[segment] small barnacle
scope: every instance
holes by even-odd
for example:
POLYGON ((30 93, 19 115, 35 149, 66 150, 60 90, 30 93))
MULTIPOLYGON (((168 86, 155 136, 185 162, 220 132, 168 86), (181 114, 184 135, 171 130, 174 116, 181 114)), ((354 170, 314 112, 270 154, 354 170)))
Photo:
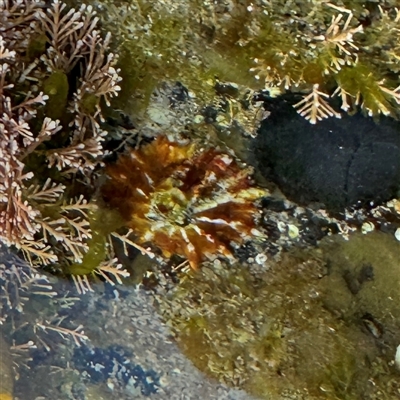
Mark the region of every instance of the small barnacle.
POLYGON ((367 221, 362 224, 361 230, 363 234, 366 234, 373 231, 375 228, 374 224, 372 222, 368 221, 367 221))
POLYGON ((400 240, 400 228, 397 228, 395 232, 395 237, 399 242, 400 240))
POLYGON ((116 163, 107 167, 108 180, 102 189, 105 200, 113 207, 119 210, 127 225, 134 233, 139 244, 151 243, 158 247, 166 258, 177 255, 187 258, 192 268, 196 268, 201 261, 221 255, 232 259, 231 243, 241 243, 245 239, 252 236, 259 213, 254 201, 265 194, 265 191, 252 186, 249 168, 242 169, 233 158, 214 149, 197 150, 194 144, 183 145, 169 141, 166 137, 160 136, 151 143, 120 157, 116 163))

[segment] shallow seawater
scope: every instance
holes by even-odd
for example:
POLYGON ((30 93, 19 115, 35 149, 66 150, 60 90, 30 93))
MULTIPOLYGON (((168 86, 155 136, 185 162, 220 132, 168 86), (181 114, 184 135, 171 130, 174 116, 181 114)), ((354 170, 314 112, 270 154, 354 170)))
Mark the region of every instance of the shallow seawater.
MULTIPOLYGON (((257 269, 248 265, 227 265, 219 261, 206 265, 199 271, 181 275, 179 283, 171 290, 147 291, 136 286, 118 286, 98 285, 72 305, 59 307, 47 298, 32 301, 22 316, 34 327, 30 330, 22 327, 11 335, 16 344, 24 344, 32 336, 39 348, 30 352, 14 349, 11 353, 18 367, 19 379, 14 383, 15 399, 84 399, 183 398, 248 399, 252 397, 263 399, 358 399, 394 399, 400 391, 397 369, 394 360, 397 347, 400 343, 399 292, 400 244, 391 236, 378 232, 366 235, 354 234, 347 242, 340 237, 327 237, 317 248, 284 253, 280 261, 267 261, 257 269), (79 348, 69 334, 64 341, 57 332, 40 330, 38 323, 44 324, 47 318, 56 314, 66 319, 59 325, 72 329, 81 324, 89 340, 79 341, 79 348), (242 392, 230 388, 241 388, 242 392)), ((3 330, 6 340, 11 328, 7 324, 3 330)), ((19 318, 16 323, 24 325, 19 318)))
MULTIPOLYGON (((128 400, 132 399, 301 400, 389 400, 400 398, 400 367, 395 360, 400 343, 400 244, 393 235, 375 231, 367 234, 353 233, 345 241, 341 235, 326 236, 314 246, 301 244, 297 237, 304 227, 290 224, 295 218, 286 210, 273 214, 275 232, 294 226, 292 234, 258 243, 253 247, 264 257, 239 257, 240 262, 230 263, 222 259, 206 262, 197 271, 183 270, 166 277, 150 259, 126 256, 132 279, 119 286, 93 282, 91 291, 79 296, 73 283, 51 276, 30 276, 21 262, 12 274, 13 283, 1 268, 3 262, 11 267, 0 248, 0 307, 10 315, 0 327, 0 400, 128 400), (146 284, 138 284, 150 269, 157 271, 146 284), (278 254, 268 254, 275 244, 278 254)), ((357 49, 345 42, 344 51, 336 49, 334 37, 321 52, 321 59, 329 55, 344 56, 337 71, 331 65, 318 73, 320 58, 306 63, 309 82, 293 79, 287 73, 298 49, 291 44, 283 53, 268 37, 287 40, 286 33, 278 34, 269 22, 259 37, 256 27, 240 33, 223 22, 230 19, 229 3, 244 7, 246 24, 257 2, 193 2, 200 14, 193 13, 185 1, 131 2, 109 0, 98 9, 102 22, 124 45, 120 60, 125 80, 115 108, 142 124, 138 129, 146 140, 163 133, 175 139, 195 139, 208 146, 220 147, 251 165, 257 165, 251 142, 259 120, 252 107, 247 85, 261 87, 262 80, 249 73, 262 50, 267 49, 275 67, 267 66, 266 71, 273 71, 271 86, 291 84, 297 92, 298 83, 309 85, 307 91, 294 93, 300 97, 319 87, 327 92, 335 87, 342 90, 343 105, 352 98, 361 103, 360 91, 346 92, 361 74, 353 73, 343 89, 336 80, 359 58, 344 55, 357 49), (244 98, 228 91, 239 91, 236 83, 221 84, 216 77, 220 73, 232 81, 242 75, 244 98), (197 30, 189 34, 179 12, 183 10, 196 18, 197 30), (205 114, 200 99, 212 100, 218 82, 220 92, 205 114), (179 85, 183 101, 171 95, 179 85), (232 38, 220 36, 228 27, 232 38), (239 52, 249 44, 248 53, 245 57, 239 52), (160 84, 166 78, 182 82, 160 84), (158 15, 158 10, 165 11, 165 20, 158 15), (127 23, 115 23, 115 15, 127 23), (258 37, 270 40, 267 47, 258 37), (213 24, 220 13, 220 26, 213 24), (214 3, 215 9, 200 8, 214 3), (165 41, 169 49, 159 48, 165 41)), ((283 15, 276 26, 287 26, 296 38, 304 32, 305 52, 312 54, 323 42, 323 27, 332 20, 331 34, 341 34, 362 22, 368 29, 377 19, 377 9, 367 18, 366 10, 355 10, 358 19, 345 28, 347 16, 337 17, 344 9, 323 1, 331 11, 312 22, 314 10, 303 20, 285 9, 292 3, 299 16, 303 2, 282 2, 283 15)), ((390 109, 399 102, 399 92, 389 86, 399 70, 399 55, 384 52, 394 65, 375 83, 368 72, 360 87, 379 90, 377 98, 385 108, 391 95, 390 109)), ((368 60, 366 53, 380 50, 367 41, 362 61, 376 73, 384 66, 368 60)), ((129 142, 123 129, 116 135, 118 143, 129 142)), ((269 188, 274 187, 265 176, 257 182, 269 188)), ((141 141, 128 129, 135 146, 141 141)), ((259 107, 263 119, 271 111, 259 107)), ((399 15, 386 19, 395 24, 399 15)), ((324 91, 319 98, 330 97, 324 91)), ((318 3, 308 2, 307 9, 318 3)))
MULTIPOLYGON (((206 398, 247 399, 248 395, 229 388, 207 377, 195 368, 189 360, 184 356, 171 338, 169 329, 162 321, 153 305, 154 297, 138 286, 126 286, 114 287, 107 285, 93 285, 93 292, 84 295, 75 302, 70 298, 68 307, 56 311, 53 299, 42 299, 36 313, 30 314, 30 307, 25 307, 24 320, 31 325, 31 329, 21 328, 19 332, 9 332, 13 329, 6 324, 4 331, 6 340, 12 338, 15 344, 25 343, 29 340, 35 341, 38 348, 23 351, 14 347, 11 351, 19 375, 14 384, 14 399, 26 400, 35 399, 79 399, 83 400, 96 399, 155 399, 206 398), (44 316, 49 309, 52 315, 56 312, 64 319, 59 325, 55 325, 58 320, 47 321, 44 316), (85 327, 78 332, 87 336, 88 340, 81 340, 77 333, 74 343, 73 329, 81 325, 85 327), (51 327, 60 327, 70 330, 62 332, 64 339, 51 327), (38 322, 48 327, 46 332, 39 328, 38 322)), ((53 289, 62 289, 54 284, 53 289)), ((18 321, 22 326, 24 321, 18 321)))
POLYGON ((161 300, 161 312, 170 323, 182 351, 202 370, 224 382, 244 388, 250 393, 265 399, 358 399, 362 396, 369 399, 394 398, 399 394, 398 371, 394 362, 397 347, 400 343, 398 307, 400 275, 400 244, 391 236, 379 232, 368 235, 353 235, 348 242, 339 237, 329 237, 315 250, 284 255, 281 261, 271 264, 256 276, 241 266, 210 265, 181 284, 172 296, 161 300))

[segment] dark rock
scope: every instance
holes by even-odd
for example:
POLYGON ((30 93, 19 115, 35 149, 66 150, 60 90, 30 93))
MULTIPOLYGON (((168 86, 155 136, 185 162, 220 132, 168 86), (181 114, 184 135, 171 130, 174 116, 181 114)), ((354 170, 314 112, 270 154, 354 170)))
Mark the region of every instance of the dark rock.
POLYGON ((233 97, 237 97, 239 94, 239 90, 237 86, 233 84, 216 82, 215 89, 218 95, 225 96, 233 97))
POLYGON ((367 263, 368 264, 363 264, 358 274, 358 276, 357 280, 358 280, 360 284, 363 284, 365 282, 372 281, 374 277, 374 274, 373 267, 371 264, 367 263))
POLYGON ((253 150, 259 170, 266 178, 275 181, 287 197, 301 204, 308 204, 312 202, 322 202, 329 210, 338 210, 357 203, 362 205, 371 201, 378 203, 395 197, 400 187, 400 123, 390 118, 383 117, 377 122, 360 114, 352 116, 343 113, 342 119, 329 118, 312 125, 298 114, 292 105, 299 100, 297 96, 287 96, 267 101, 264 107, 272 113, 262 124, 257 137, 253 143, 253 150))
POLYGON ((95 347, 91 348, 83 346, 75 348, 73 360, 76 369, 82 373, 85 372, 86 379, 90 380, 93 383, 106 382, 110 378, 117 377, 118 381, 128 385, 132 379, 134 387, 139 387, 143 396, 149 396, 157 392, 159 386, 160 386, 158 374, 152 370, 147 370, 138 364, 134 364, 130 361, 132 354, 121 346, 110 346, 104 349, 95 347))
POLYGON ((312 214, 308 209, 305 214, 300 218, 302 238, 305 242, 310 244, 314 246, 317 245, 318 241, 320 240, 330 232, 329 228, 329 222, 312 214))
POLYGON ((214 107, 212 106, 208 106, 204 108, 201 113, 204 117, 206 123, 211 123, 215 122, 218 115, 218 110, 214 107))
POLYGON ((247 261, 250 258, 255 258, 259 253, 259 248, 258 250, 254 243, 250 242, 246 242, 235 250, 234 252, 235 256, 239 259, 239 261, 243 263, 247 261))
POLYGON ((271 196, 267 197, 264 197, 261 202, 262 207, 264 208, 268 208, 269 210, 279 212, 287 210, 289 208, 288 204, 286 204, 284 199, 275 198, 271 196))
POLYGON ((180 82, 176 82, 174 87, 172 89, 171 95, 169 99, 172 107, 176 106, 177 103, 181 103, 186 101, 187 100, 189 96, 189 92, 187 88, 181 83, 180 82))

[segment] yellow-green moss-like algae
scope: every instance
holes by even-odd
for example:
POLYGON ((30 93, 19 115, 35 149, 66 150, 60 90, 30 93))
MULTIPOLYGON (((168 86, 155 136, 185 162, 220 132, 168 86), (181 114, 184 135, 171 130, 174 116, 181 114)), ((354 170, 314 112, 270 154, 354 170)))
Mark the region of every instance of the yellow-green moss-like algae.
POLYGON ((347 242, 340 238, 328 239, 321 250, 284 256, 281 262, 270 264, 270 269, 256 278, 241 266, 211 265, 183 279, 176 291, 167 298, 160 299, 160 309, 173 330, 179 345, 196 366, 210 375, 229 384, 241 386, 251 393, 266 399, 284 399, 292 397, 305 399, 354 400, 365 394, 368 386, 368 400, 392 399, 399 387, 395 366, 390 367, 400 339, 399 319, 392 318, 398 314, 397 304, 400 299, 398 289, 400 277, 397 263, 400 246, 390 235, 379 234, 354 236, 347 242), (366 281, 358 294, 352 294, 342 276, 346 267, 356 273, 361 265, 372 262, 376 276, 375 281, 366 281), (386 332, 385 337, 377 337, 375 332, 364 328, 363 316, 369 313, 373 315, 377 324, 382 323, 386 332), (382 351, 381 345, 384 339, 387 350, 382 351), (374 380, 374 387, 368 383, 372 375, 374 380))
POLYGON ((398 42, 400 31, 397 26, 394 0, 386 0, 377 5, 367 1, 344 1, 339 5, 319 1, 293 2, 233 1, 224 6, 204 1, 176 1, 154 2, 139 0, 114 2, 102 0, 104 25, 114 33, 115 45, 121 55, 120 65, 126 83, 116 104, 129 114, 139 113, 146 109, 151 93, 159 82, 165 80, 179 80, 193 91, 202 102, 209 102, 214 95, 212 82, 217 78, 222 81, 230 81, 256 89, 263 88, 265 76, 270 85, 284 86, 289 89, 307 91, 316 83, 320 85, 320 90, 331 93, 346 80, 345 74, 352 74, 351 70, 341 72, 342 68, 355 67, 358 73, 353 75, 353 90, 348 93, 353 97, 361 96, 361 108, 375 116, 388 110, 394 116, 398 114, 396 98, 381 91, 380 82, 390 90, 398 85, 398 80, 391 82, 389 77, 400 70, 400 48, 398 42), (330 26, 340 13, 343 15, 336 28, 330 26), (345 31, 351 33, 353 41, 350 45, 345 31), (344 23, 351 13, 353 17, 347 27, 344 23), (355 92, 354 87, 360 87, 363 91, 355 92), (260 76, 259 80, 254 79, 256 74, 260 76))
POLYGON ((45 109, 46 116, 52 119, 60 119, 66 112, 66 108, 67 104, 69 87, 67 74, 61 71, 57 71, 52 73, 43 83, 43 92, 50 97, 49 98, 46 104, 45 109))
POLYGON ((123 226, 123 220, 116 211, 103 208, 99 208, 89 214, 89 219, 92 236, 88 243, 88 250, 83 257, 82 262, 78 263, 74 263, 65 266, 65 273, 69 275, 87 275, 91 273, 106 259, 107 253, 107 238, 109 234, 123 226))

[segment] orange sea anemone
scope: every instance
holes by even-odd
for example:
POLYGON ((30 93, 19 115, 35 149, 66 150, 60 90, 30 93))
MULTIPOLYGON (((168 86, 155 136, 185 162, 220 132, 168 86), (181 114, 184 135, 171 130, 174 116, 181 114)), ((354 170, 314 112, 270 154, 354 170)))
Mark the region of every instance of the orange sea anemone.
POLYGON ((109 178, 101 190, 109 206, 119 210, 128 227, 133 230, 138 244, 150 243, 158 247, 167 259, 175 254, 187 258, 192 268, 196 269, 200 262, 220 255, 232 258, 231 248, 233 243, 241 243, 249 237, 262 234, 255 228, 259 213, 254 201, 265 194, 265 191, 252 187, 251 168, 241 168, 232 157, 214 149, 197 150, 194 144, 183 145, 169 141, 165 136, 160 136, 151 143, 120 157, 116 163, 108 166, 106 171, 109 178))

